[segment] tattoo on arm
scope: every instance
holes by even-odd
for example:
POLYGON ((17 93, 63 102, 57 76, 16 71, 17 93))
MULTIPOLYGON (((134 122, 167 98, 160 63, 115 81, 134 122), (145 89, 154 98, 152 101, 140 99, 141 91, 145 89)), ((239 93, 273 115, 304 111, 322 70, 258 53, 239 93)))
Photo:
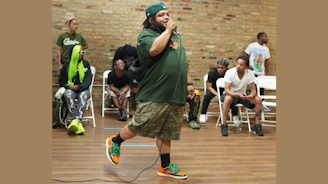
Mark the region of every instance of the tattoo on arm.
POLYGON ((262 109, 259 110, 259 111, 255 113, 256 118, 259 120, 260 120, 262 111, 262 109))

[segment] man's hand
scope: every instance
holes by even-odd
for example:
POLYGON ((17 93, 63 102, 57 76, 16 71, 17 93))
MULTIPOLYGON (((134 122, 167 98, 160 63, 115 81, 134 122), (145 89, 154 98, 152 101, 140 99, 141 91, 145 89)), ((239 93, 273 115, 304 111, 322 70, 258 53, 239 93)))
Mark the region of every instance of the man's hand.
POLYGON ((62 67, 61 63, 59 66, 58 64, 58 71, 60 72, 62 68, 62 67))
POLYGON ((248 98, 246 93, 240 93, 239 96, 240 99, 243 100, 247 100, 247 98, 248 98))
POLYGON ((193 99, 195 95, 195 91, 193 85, 189 85, 187 86, 188 96, 186 96, 190 99, 193 99))
POLYGON ((247 96, 247 100, 251 101, 252 100, 256 97, 251 94, 247 96))
POLYGON ((73 91, 78 91, 78 86, 76 85, 72 86, 67 87, 73 91))
POLYGON ((166 29, 170 30, 172 33, 177 27, 177 26, 174 21, 170 18, 169 19, 169 20, 166 25, 166 29))
POLYGON ((124 93, 123 92, 119 92, 118 95, 118 99, 123 100, 124 98, 124 93))

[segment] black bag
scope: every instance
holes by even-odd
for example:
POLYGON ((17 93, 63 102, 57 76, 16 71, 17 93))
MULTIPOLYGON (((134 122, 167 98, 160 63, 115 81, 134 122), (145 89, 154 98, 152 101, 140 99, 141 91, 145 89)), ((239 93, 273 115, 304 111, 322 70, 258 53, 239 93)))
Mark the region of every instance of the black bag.
POLYGON ((154 61, 150 61, 147 66, 140 66, 140 64, 138 60, 137 60, 132 64, 130 65, 128 69, 130 73, 130 74, 134 80, 135 79, 138 83, 139 82, 142 80, 146 73, 149 68, 155 63, 154 61))
POLYGON ((55 98, 53 98, 52 103, 53 104, 52 111, 53 120, 52 121, 52 126, 53 128, 57 126, 58 126, 59 120, 60 122, 59 115, 59 110, 60 108, 63 104, 63 102, 58 100, 55 98))

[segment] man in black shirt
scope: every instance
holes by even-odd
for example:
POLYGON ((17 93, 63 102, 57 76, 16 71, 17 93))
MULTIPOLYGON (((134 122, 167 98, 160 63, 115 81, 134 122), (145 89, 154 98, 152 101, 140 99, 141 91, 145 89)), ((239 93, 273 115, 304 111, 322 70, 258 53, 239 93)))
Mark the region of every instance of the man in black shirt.
MULTIPOLYGON (((128 44, 125 44, 124 46, 117 48, 113 60, 112 70, 114 70, 114 63, 119 59, 123 60, 123 61, 125 64, 124 70, 128 71, 129 66, 135 62, 139 62, 138 60, 138 56, 136 47, 132 46, 128 44)), ((132 93, 134 94, 133 97, 135 96, 135 95, 138 91, 138 85, 137 81, 133 79, 132 83, 131 84, 132 93)), ((134 104, 134 109, 136 109, 136 105, 135 98, 133 98, 134 104)))
MULTIPOLYGON (((217 67, 216 69, 212 69, 208 74, 208 78, 206 82, 206 93, 203 102, 202 107, 201 114, 199 118, 199 122, 202 123, 206 123, 207 119, 206 115, 208 107, 210 102, 213 97, 218 96, 216 83, 217 79, 222 77, 223 78, 225 74, 228 69, 229 63, 227 60, 222 59, 217 62, 217 67)), ((235 117, 238 113, 238 109, 235 106, 232 110, 232 113, 235 117)), ((224 90, 224 88, 220 88, 220 95, 222 95, 224 90)), ((236 118, 236 117, 234 119, 238 120, 236 118)))
POLYGON ((130 97, 130 86, 132 82, 132 79, 129 73, 125 69, 124 71, 125 63, 120 59, 119 59, 114 62, 114 70, 108 74, 108 83, 109 87, 108 92, 109 96, 111 97, 114 104, 119 110, 120 111, 118 114, 117 119, 121 121, 125 121, 127 117, 125 110, 126 107, 128 102, 128 98, 130 97), (122 104, 119 103, 119 100, 122 100, 122 104))

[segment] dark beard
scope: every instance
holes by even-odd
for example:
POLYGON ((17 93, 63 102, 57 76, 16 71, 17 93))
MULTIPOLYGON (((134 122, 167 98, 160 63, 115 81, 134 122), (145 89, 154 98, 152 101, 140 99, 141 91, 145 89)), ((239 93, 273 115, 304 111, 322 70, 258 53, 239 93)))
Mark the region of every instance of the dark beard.
POLYGON ((161 33, 165 31, 166 29, 167 28, 157 22, 155 20, 154 23, 153 27, 154 31, 161 33))

